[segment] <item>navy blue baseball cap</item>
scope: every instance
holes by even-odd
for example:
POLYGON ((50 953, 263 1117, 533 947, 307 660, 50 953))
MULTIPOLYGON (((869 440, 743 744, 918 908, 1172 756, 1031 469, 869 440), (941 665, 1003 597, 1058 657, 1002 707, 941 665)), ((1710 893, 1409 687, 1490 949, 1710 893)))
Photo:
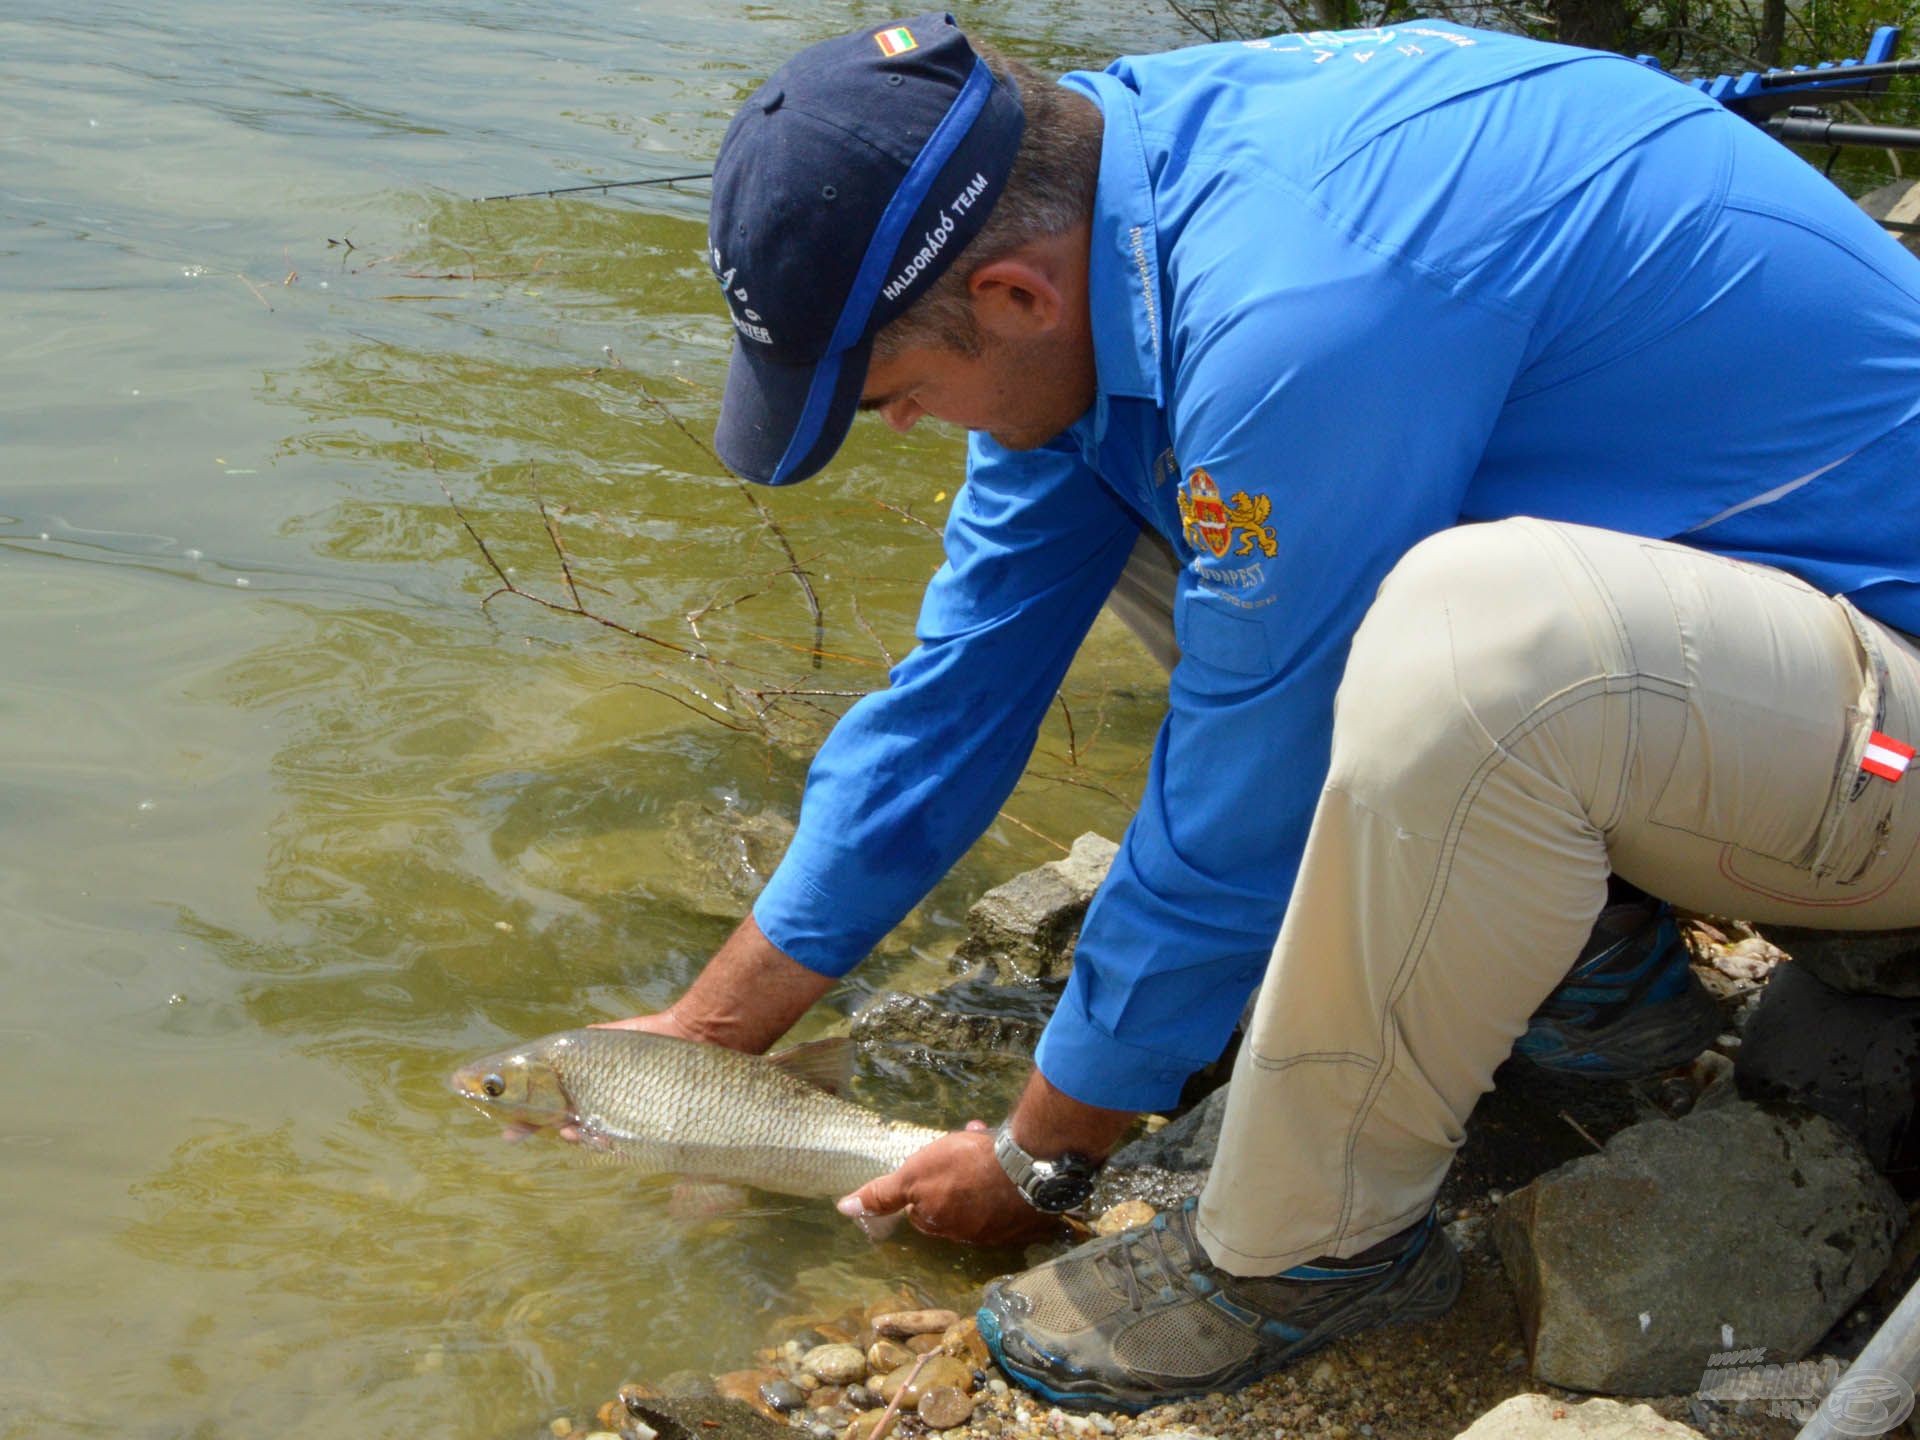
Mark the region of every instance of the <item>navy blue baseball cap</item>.
POLYGON ((936 12, 831 39, 801 52, 770 77, 733 119, 716 159, 709 228, 709 260, 726 293, 736 336, 715 439, 727 466, 748 479, 777 486, 805 479, 825 466, 847 436, 863 389, 874 334, 918 299, 983 226, 1011 171, 1025 122, 1018 94, 976 56, 949 14, 936 12))

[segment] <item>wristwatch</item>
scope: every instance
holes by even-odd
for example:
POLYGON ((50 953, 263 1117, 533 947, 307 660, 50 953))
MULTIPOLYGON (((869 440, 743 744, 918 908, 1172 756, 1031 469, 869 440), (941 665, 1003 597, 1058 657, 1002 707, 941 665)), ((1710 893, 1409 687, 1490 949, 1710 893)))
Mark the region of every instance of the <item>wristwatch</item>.
POLYGON ((1092 1193, 1102 1162, 1075 1152, 1066 1152, 1054 1159, 1039 1159, 1025 1151, 1012 1136, 1010 1120, 1001 1124, 995 1134, 994 1151, 1000 1165, 1031 1206, 1044 1213, 1060 1214, 1084 1202, 1092 1193))

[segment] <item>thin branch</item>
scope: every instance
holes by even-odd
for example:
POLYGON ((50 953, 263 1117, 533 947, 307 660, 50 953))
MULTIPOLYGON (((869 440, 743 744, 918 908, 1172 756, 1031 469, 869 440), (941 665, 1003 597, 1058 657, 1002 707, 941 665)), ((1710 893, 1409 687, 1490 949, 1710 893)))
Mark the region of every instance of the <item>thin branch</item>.
POLYGON ((916 515, 909 509, 898 506, 885 501, 877 500, 872 502, 885 510, 890 511, 911 522, 920 526, 937 537, 941 535, 942 531, 916 515))
POLYGON ((1042 832, 1003 809, 997 812, 997 817, 1025 831, 1036 838, 1066 854, 1071 853, 1071 846, 1063 843, 1042 832))
MULTIPOLYGON (((767 507, 745 482, 735 481, 737 488, 753 507, 763 524, 774 537, 788 559, 787 573, 793 575, 801 590, 813 624, 814 644, 812 668, 821 669, 825 641, 823 611, 810 577, 802 567, 788 536, 767 507)), ((708 444, 685 424, 674 411, 642 384, 637 383, 640 396, 661 414, 691 443, 709 458, 718 469, 726 473, 728 468, 708 444)))
POLYGON ((274 310, 273 305, 269 302, 259 286, 243 273, 235 271, 235 275, 254 295, 271 314, 274 310))
POLYGON ((851 592, 850 601, 855 620, 876 645, 888 670, 891 671, 896 662, 889 649, 861 610, 857 592, 851 592))
POLYGON ((1604 1146, 1598 1141, 1576 1120, 1567 1111, 1561 1110, 1558 1115, 1598 1152, 1604 1150, 1604 1146))
POLYGON ((730 731, 756 734, 760 733, 757 727, 733 723, 695 705, 663 688, 637 681, 615 682, 617 686, 641 689, 661 696, 730 731))
POLYGON ((1064 718, 1067 730, 1068 752, 1068 763, 1073 766, 1079 766, 1079 756, 1073 715, 1062 692, 1056 692, 1055 701, 1059 707, 1064 718))
POLYGON ((569 556, 552 515, 543 500, 536 497, 536 504, 559 563, 566 588, 576 609, 584 609, 571 567, 569 556))
POLYGON ((662 639, 589 610, 579 603, 563 604, 521 589, 499 563, 441 476, 433 450, 422 432, 419 442, 436 482, 446 496, 457 518, 479 549, 488 566, 500 582, 499 587, 482 601, 483 608, 501 593, 510 594, 556 613, 579 616, 621 634, 687 657, 718 664, 725 663, 701 650, 696 650, 662 639))

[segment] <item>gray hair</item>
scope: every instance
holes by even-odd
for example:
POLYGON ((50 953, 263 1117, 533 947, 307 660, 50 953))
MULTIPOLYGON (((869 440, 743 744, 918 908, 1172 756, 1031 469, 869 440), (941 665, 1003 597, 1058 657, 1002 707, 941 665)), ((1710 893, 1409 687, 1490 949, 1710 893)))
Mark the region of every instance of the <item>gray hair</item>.
POLYGON ((1060 234, 1091 218, 1104 127, 1099 107, 1081 93, 1060 87, 1048 76, 977 41, 972 47, 1001 83, 1015 83, 1026 115, 1021 142, 1009 179, 986 224, 919 300, 874 336, 874 359, 886 359, 907 348, 936 348, 976 355, 981 345, 967 286, 973 272, 1035 240, 1060 234))

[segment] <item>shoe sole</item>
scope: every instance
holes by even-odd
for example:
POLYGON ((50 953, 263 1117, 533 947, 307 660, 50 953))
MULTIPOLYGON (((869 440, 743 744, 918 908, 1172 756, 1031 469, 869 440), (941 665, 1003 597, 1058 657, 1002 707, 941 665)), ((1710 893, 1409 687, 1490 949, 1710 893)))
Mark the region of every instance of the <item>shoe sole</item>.
POLYGON ((1440 1317, 1456 1302, 1462 1286, 1462 1267, 1458 1252, 1437 1226, 1410 1270, 1391 1289, 1358 1302, 1346 1318, 1294 1343, 1279 1353, 1258 1353, 1243 1364, 1190 1389, 1173 1391, 1121 1390, 1091 1379, 1077 1386, 1069 1382, 1053 1383, 1010 1362, 1005 1354, 998 1316, 983 1306, 976 1314, 977 1324, 995 1362, 1008 1377, 1064 1409, 1115 1410, 1136 1413, 1160 1405, 1238 1389, 1276 1372, 1352 1332, 1380 1325, 1410 1323, 1440 1317))

